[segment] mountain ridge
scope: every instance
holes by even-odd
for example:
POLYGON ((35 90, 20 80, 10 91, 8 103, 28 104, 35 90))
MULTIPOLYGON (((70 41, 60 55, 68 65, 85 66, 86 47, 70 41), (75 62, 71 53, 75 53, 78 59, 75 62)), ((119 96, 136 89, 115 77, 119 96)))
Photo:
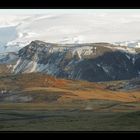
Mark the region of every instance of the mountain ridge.
MULTIPOLYGON (((85 80, 95 82, 117 80, 124 80, 134 78, 139 76, 140 70, 139 64, 140 62, 140 58, 139 49, 131 48, 125 46, 119 47, 121 46, 108 43, 95 43, 73 44, 67 44, 47 43, 39 40, 35 40, 21 49, 19 51, 16 55, 13 63, 7 56, 7 61, 10 66, 12 70, 11 72, 16 74, 17 73, 28 73, 39 72, 49 74, 57 77, 70 79, 81 80, 85 80)), ((3 59, 0 59, 0 62, 4 63, 3 59)))

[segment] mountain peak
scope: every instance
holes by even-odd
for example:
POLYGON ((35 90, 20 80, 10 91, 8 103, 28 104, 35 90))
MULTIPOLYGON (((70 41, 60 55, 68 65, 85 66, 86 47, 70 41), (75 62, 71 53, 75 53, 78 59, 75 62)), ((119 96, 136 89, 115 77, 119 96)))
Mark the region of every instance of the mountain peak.
POLYGON ((38 44, 37 45, 45 44, 47 43, 39 40, 33 40, 35 41, 31 41, 30 45, 38 44))

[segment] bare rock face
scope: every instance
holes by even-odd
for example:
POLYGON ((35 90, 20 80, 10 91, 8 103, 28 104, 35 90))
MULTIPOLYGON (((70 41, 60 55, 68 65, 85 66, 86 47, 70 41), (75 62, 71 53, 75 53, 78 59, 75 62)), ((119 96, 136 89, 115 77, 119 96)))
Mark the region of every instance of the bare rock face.
POLYGON ((47 43, 40 41, 32 41, 30 44, 21 49, 18 53, 18 58, 8 62, 12 63, 12 67, 11 72, 14 73, 28 73, 39 72, 49 74, 53 76, 70 79, 74 79, 92 81, 101 81, 122 80, 134 78, 139 76, 140 72, 140 55, 139 51, 134 48, 128 48, 124 46, 115 45, 107 43, 98 43, 76 44, 62 44, 64 45, 59 44, 47 43))

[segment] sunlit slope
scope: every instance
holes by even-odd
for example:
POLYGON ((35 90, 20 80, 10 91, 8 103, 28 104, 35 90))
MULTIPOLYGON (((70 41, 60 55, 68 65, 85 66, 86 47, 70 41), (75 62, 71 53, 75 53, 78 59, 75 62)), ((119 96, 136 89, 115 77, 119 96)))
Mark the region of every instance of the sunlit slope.
POLYGON ((109 90, 105 84, 104 84, 85 82, 87 81, 79 81, 60 79, 55 78, 44 74, 35 73, 33 74, 28 74, 10 75, 0 76, 0 102, 3 103, 59 103, 75 101, 79 100, 84 101, 92 100, 93 99, 108 100, 126 102, 131 102, 140 101, 140 92, 137 90, 133 91, 129 90, 123 91, 114 91, 110 89, 109 90))

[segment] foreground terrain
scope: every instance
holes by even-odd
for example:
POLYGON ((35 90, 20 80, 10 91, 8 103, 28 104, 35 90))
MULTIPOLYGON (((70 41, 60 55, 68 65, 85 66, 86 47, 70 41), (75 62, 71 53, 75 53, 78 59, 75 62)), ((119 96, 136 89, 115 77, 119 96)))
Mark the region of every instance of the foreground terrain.
POLYGON ((37 73, 23 74, 13 75, 15 74, 6 74, 8 73, 0 75, 0 131, 66 131, 131 131, 140 130, 140 120, 139 116, 140 112, 140 100, 139 83, 139 79, 134 79, 130 81, 117 81, 97 83, 93 83, 85 81, 78 81, 72 80, 60 79, 44 74, 37 73))
POLYGON ((104 112, 84 111, 78 111, 80 110, 70 111, 66 110, 62 111, 21 111, 14 110, 12 111, 7 110, 3 111, 1 109, 0 114, 0 130, 2 131, 6 130, 7 131, 125 131, 135 131, 140 130, 140 117, 139 119, 140 112, 127 113, 121 112, 104 112))

